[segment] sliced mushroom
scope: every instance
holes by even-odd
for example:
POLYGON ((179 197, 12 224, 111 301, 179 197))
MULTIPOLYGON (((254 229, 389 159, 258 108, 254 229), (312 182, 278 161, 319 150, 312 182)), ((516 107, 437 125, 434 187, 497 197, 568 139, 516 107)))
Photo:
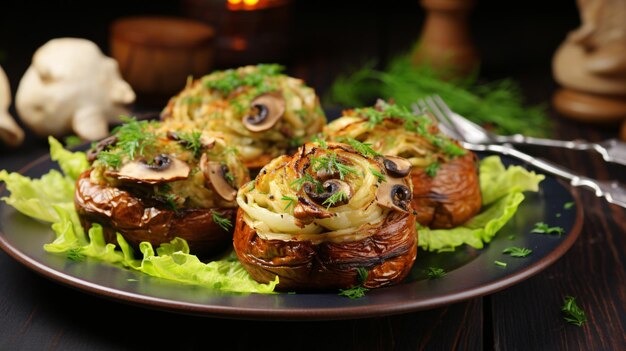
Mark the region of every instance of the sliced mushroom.
POLYGON ((267 130, 273 127, 283 115, 285 111, 285 100, 281 95, 274 93, 266 93, 258 96, 251 102, 251 113, 243 117, 242 122, 247 129, 253 132, 259 132, 267 130))
POLYGON ((345 204, 349 201, 352 196, 352 191, 350 186, 345 182, 338 179, 329 179, 322 184, 323 192, 319 193, 315 191, 315 186, 309 182, 304 183, 303 188, 304 191, 311 200, 319 205, 331 207, 334 207, 345 204), (342 191, 346 195, 331 204, 324 203, 332 196, 342 191))
POLYGON ((164 154, 155 157, 150 163, 143 159, 133 161, 125 164, 116 172, 107 173, 120 180, 128 180, 142 183, 155 184, 165 182, 170 182, 189 178, 190 166, 185 162, 164 154))
POLYGON ((210 184, 217 194, 225 200, 230 202, 234 200, 238 191, 229 184, 225 177, 226 173, 223 166, 220 163, 209 161, 207 155, 203 154, 200 160, 200 168, 205 178, 210 184))
POLYGON ((383 207, 402 212, 409 212, 412 196, 412 192, 408 185, 402 180, 397 179, 393 180, 388 179, 388 180, 382 183, 378 188, 376 197, 379 205, 383 207))
POLYGON ((410 173, 412 166, 410 162, 407 159, 395 156, 386 156, 383 161, 384 166, 388 174, 392 177, 397 178, 401 178, 405 177, 410 173))
POLYGON ((294 208, 293 215, 296 219, 296 223, 299 227, 303 227, 311 223, 316 219, 332 218, 334 214, 318 207, 309 200, 304 197, 298 197, 298 203, 294 208))
POLYGON ((86 155, 89 162, 93 162, 97 157, 98 154, 103 151, 108 147, 116 144, 118 140, 119 139, 115 136, 110 136, 106 138, 105 138, 100 141, 93 147, 88 150, 86 155))

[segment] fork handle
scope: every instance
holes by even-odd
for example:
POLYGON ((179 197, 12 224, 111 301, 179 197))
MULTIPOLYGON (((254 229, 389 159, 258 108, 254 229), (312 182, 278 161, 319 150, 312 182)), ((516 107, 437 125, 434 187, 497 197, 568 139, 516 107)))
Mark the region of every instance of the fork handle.
POLYGON ((491 151, 510 156, 521 160, 541 170, 568 180, 573 187, 584 187, 589 188, 599 197, 603 197, 609 202, 626 208, 626 190, 616 182, 609 182, 601 181, 578 175, 567 169, 551 162, 528 155, 512 147, 506 145, 486 144, 481 145, 467 145, 467 148, 476 151, 491 151))
POLYGON ((584 140, 575 140, 569 141, 548 139, 531 137, 518 134, 507 136, 496 136, 495 138, 498 143, 522 144, 543 146, 564 148, 574 150, 593 150, 600 154, 605 161, 626 165, 626 143, 621 142, 616 139, 609 139, 601 144, 589 142, 584 140))

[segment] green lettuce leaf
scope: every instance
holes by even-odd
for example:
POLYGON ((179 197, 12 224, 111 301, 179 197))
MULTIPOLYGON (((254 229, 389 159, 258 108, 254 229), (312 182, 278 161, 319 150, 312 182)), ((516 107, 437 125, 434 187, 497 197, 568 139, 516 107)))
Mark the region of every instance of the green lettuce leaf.
POLYGON ((483 208, 479 214, 461 226, 449 229, 432 229, 424 227, 417 227, 419 246, 424 250, 441 252, 454 250, 458 246, 466 244, 478 249, 483 248, 485 243, 489 243, 496 234, 509 220, 513 216, 524 199, 523 191, 537 191, 540 182, 544 179, 543 175, 528 171, 520 166, 510 166, 506 169, 498 156, 488 156, 480 162, 480 185, 483 198, 483 208))
POLYGON ((57 162, 65 175, 75 181, 82 172, 89 168, 89 164, 85 153, 81 152, 73 152, 66 150, 60 142, 51 136, 48 139, 50 146, 50 151, 51 159, 57 162))
POLYGON ((4 170, 0 171, 0 180, 5 182, 11 196, 2 198, 5 202, 27 216, 51 223, 56 237, 52 242, 44 245, 44 250, 51 253, 64 255, 73 260, 90 258, 139 271, 149 275, 188 284, 199 285, 224 291, 248 293, 272 293, 278 282, 278 276, 274 281, 267 284, 260 284, 253 280, 234 255, 212 262, 204 263, 190 253, 187 243, 178 237, 170 243, 163 244, 155 250, 150 244, 145 242, 140 244, 142 259, 135 259, 132 249, 120 234, 117 234, 117 245, 105 242, 102 225, 94 224, 86 234, 81 224, 73 202, 76 177, 89 167, 84 153, 66 151, 55 138, 50 138, 51 157, 58 162, 65 175, 56 170, 52 170, 38 179, 32 179, 16 173, 9 173, 4 170))

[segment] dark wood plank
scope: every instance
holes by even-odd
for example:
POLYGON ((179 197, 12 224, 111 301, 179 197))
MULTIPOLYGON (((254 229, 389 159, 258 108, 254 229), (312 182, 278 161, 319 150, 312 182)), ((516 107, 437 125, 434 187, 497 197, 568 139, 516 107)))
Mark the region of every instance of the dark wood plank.
POLYGON ((0 286, 0 350, 113 350, 157 348, 200 349, 216 343, 222 337, 228 349, 241 350, 262 349, 323 350, 474 350, 482 348, 482 300, 478 299, 437 309, 404 315, 345 321, 292 322, 225 320, 183 315, 151 310, 107 300, 85 294, 47 280, 20 265, 0 251, 0 264, 3 282, 0 286))

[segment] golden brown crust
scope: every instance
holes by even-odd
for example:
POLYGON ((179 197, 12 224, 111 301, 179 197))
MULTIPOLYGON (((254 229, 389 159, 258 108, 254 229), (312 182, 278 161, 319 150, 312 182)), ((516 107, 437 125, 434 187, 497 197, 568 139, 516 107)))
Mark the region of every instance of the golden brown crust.
POLYGON ((411 173, 413 188, 413 197, 412 204, 417 213, 417 222, 424 226, 432 228, 451 228, 464 223, 480 211, 482 204, 482 198, 480 190, 477 161, 475 154, 467 151, 466 155, 454 158, 442 164, 434 177, 429 176, 424 170, 414 168, 411 173))
POLYGON ((106 242, 116 243, 116 232, 122 234, 128 243, 137 248, 140 242, 146 241, 155 246, 169 242, 175 238, 179 237, 186 240, 192 254, 201 255, 213 254, 225 248, 232 237, 230 232, 223 229, 213 222, 213 211, 233 222, 236 215, 236 208, 204 209, 184 209, 177 211, 160 206, 154 206, 124 190, 115 187, 91 183, 90 176, 91 170, 87 170, 81 174, 76 183, 75 204, 79 217, 84 228, 90 228, 92 223, 98 223, 102 225, 106 242))
POLYGON ((309 241, 287 241, 262 239, 243 219, 244 213, 240 208, 237 215, 234 237, 234 247, 240 261, 255 280, 264 283, 273 281, 278 274, 280 282, 276 289, 283 290, 319 290, 348 288, 359 284, 358 268, 364 268, 369 272, 363 287, 374 288, 398 283, 407 276, 415 260, 417 249, 417 237, 415 231, 415 217, 410 213, 393 212, 378 226, 364 229, 373 235, 357 241, 336 243, 326 242, 315 244, 309 241))

